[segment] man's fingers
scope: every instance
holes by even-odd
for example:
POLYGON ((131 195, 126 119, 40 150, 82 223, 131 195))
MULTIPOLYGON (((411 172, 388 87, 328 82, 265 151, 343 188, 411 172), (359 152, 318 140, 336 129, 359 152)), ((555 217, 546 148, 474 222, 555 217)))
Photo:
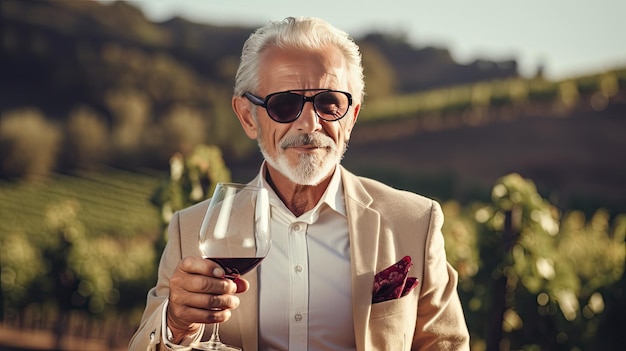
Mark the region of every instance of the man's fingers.
POLYGON ((238 307, 240 302, 239 298, 234 295, 218 295, 206 294, 189 293, 185 294, 170 295, 170 302, 168 306, 168 318, 183 326, 188 326, 194 323, 220 323, 229 319, 231 315, 231 310, 238 307))
POLYGON ((180 275, 176 280, 172 277, 173 282, 172 285, 177 284, 183 289, 191 293, 202 293, 219 295, 226 294, 231 294, 235 293, 237 289, 237 285, 228 279, 220 278, 215 278, 199 275, 180 275), (179 284, 179 280, 183 280, 182 284, 179 284))
POLYGON ((172 324, 174 326, 181 324, 182 326, 182 330, 188 329, 187 325, 192 325, 195 323, 220 323, 229 319, 231 315, 231 309, 210 309, 194 308, 189 306, 172 304, 168 306, 168 325, 172 324))
POLYGON ((171 290, 179 289, 193 293, 207 293, 219 295, 222 294, 232 294, 237 292, 238 286, 230 280, 223 278, 224 274, 223 269, 214 262, 209 260, 198 257, 185 257, 179 264, 170 281, 171 290))
POLYGON ((240 293, 244 292, 248 290, 250 286, 249 282, 245 279, 239 277, 239 278, 234 279, 233 281, 236 285, 237 286, 236 293, 240 293))
POLYGON ((172 294, 170 297, 170 303, 175 306, 185 306, 189 308, 208 310, 218 310, 233 309, 238 307, 240 303, 239 298, 235 295, 229 294, 217 295, 201 293, 187 293, 185 294, 172 294))
POLYGON ((208 276, 212 276, 222 278, 224 274, 220 275, 213 275, 220 272, 215 272, 216 267, 222 269, 218 264, 213 261, 196 256, 188 256, 183 259, 179 264, 178 268, 185 272, 193 274, 198 274, 208 276))
POLYGON ((250 282, 242 278, 230 279, 224 278, 224 271, 218 264, 210 260, 197 257, 187 257, 181 261, 170 279, 170 292, 169 296, 170 302, 168 309, 168 317, 177 325, 181 325, 180 329, 198 323, 219 323, 228 320, 231 314, 231 310, 238 307, 240 303, 239 297, 234 294, 248 291, 250 282))

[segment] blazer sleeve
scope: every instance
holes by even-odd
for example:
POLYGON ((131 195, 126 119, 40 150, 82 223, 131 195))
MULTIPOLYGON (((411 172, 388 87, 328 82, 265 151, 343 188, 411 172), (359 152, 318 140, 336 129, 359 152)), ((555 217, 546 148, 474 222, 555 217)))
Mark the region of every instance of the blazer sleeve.
POLYGON ((161 350, 166 350, 171 349, 166 346, 162 339, 162 323, 163 309, 169 295, 169 280, 182 257, 179 214, 176 212, 171 221, 168 230, 168 241, 162 254, 159 266, 157 284, 148 292, 147 296, 146 307, 144 311, 140 325, 130 341, 128 351, 161 350))
POLYGON ((436 201, 432 201, 430 220, 424 258, 425 260, 423 277, 418 306, 416 328, 412 345, 412 350, 469 350, 469 335, 461 303, 457 292, 458 274, 447 261, 445 251, 443 235, 441 231, 443 223, 443 213, 440 206, 436 201))

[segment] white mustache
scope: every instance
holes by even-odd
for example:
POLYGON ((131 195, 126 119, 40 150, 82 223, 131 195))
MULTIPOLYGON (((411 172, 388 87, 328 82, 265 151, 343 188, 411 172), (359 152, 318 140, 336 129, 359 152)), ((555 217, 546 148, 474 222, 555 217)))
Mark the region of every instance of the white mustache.
POLYGON ((309 133, 305 134, 301 134, 290 136, 286 136, 280 143, 280 148, 285 149, 292 147, 298 147, 311 146, 321 148, 334 148, 334 144, 333 140, 329 137, 320 133, 309 133))

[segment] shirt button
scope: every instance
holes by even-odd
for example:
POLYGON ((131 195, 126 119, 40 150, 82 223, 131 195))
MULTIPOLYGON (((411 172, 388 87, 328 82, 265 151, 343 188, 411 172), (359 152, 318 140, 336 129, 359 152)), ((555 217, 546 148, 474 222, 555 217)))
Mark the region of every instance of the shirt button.
POLYGON ((294 317, 294 318, 296 322, 300 322, 301 321, 303 317, 302 318, 302 314, 298 313, 296 313, 294 317))
POLYGON ((294 224, 293 229, 294 231, 299 232, 301 230, 301 226, 298 224, 294 224))
POLYGON ((303 271, 303 266, 299 264, 295 266, 295 270, 298 274, 299 273, 303 271))

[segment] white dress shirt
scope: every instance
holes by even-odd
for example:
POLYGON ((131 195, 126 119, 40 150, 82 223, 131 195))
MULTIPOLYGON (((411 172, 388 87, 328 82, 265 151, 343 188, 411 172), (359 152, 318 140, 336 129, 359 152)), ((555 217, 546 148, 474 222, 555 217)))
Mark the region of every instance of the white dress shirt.
POLYGON ((288 350, 356 350, 352 314, 350 259, 348 226, 340 171, 336 169, 327 190, 314 208, 298 217, 293 216, 264 179, 264 164, 259 178, 270 195, 272 246, 269 253, 259 267, 259 351, 288 350))

